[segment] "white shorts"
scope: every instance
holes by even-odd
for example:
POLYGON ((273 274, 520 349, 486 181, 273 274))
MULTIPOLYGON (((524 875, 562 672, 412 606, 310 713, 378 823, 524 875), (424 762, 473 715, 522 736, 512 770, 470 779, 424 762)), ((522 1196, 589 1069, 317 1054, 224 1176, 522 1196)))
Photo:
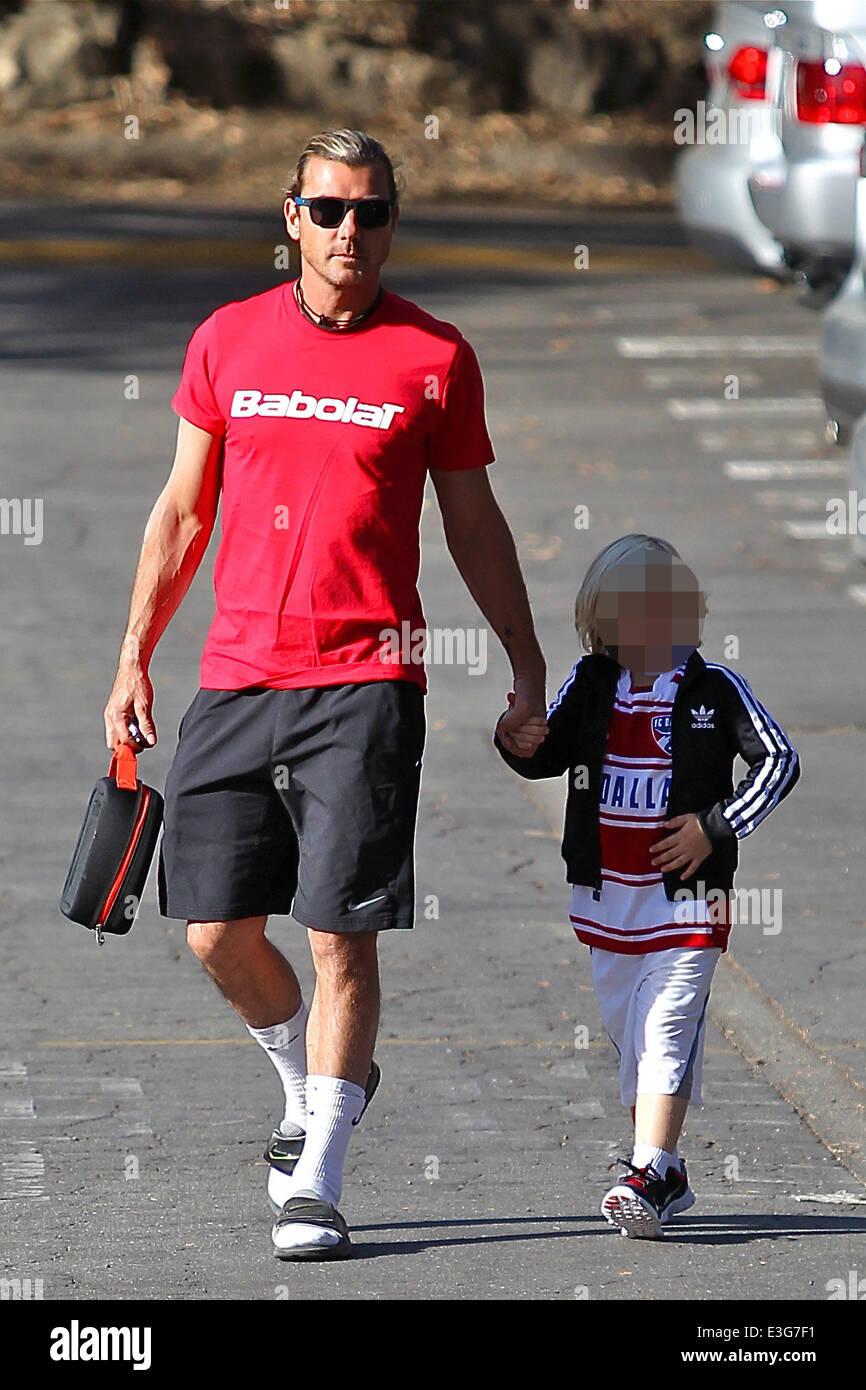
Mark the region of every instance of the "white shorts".
POLYGON ((591 953, 593 982, 606 1029, 620 1056, 620 1088, 622 1105, 632 1107, 638 1093, 679 1095, 701 1105, 701 1077, 705 1013, 713 972, 721 952, 719 948, 671 949, 643 954, 616 953, 593 947, 591 953))

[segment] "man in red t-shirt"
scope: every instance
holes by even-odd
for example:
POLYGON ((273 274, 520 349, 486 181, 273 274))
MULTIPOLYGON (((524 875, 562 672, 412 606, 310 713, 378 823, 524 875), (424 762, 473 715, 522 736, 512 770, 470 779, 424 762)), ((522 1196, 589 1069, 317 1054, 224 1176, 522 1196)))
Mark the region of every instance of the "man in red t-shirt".
POLYGON ((284 211, 289 235, 300 244, 300 278, 217 310, 192 334, 173 406, 180 418, 175 463, 145 532, 116 679, 105 710, 106 742, 140 748, 155 743, 149 663, 206 550, 222 496, 222 535, 214 570, 215 612, 202 655, 199 690, 181 721, 178 746, 166 783, 158 894, 163 915, 186 919, 189 945, 273 1062, 284 1086, 286 1111, 266 1150, 275 1253, 282 1259, 332 1258, 352 1252, 346 1223, 338 1209, 347 1142, 379 1080, 373 1053, 379 1015, 378 931, 414 926, 414 827, 425 733, 424 618, 417 590, 420 520, 426 476, 432 476, 451 556, 479 607, 505 647, 515 674, 509 712, 497 729, 506 745, 546 710, 545 671, 511 534, 490 489, 486 468, 495 458, 485 424, 482 378, 475 354, 460 332, 379 285, 400 211, 393 170, 383 146, 360 131, 325 131, 304 148, 284 211), (309 1015, 293 968, 264 934, 268 915, 292 913, 308 930, 317 981, 309 1015))

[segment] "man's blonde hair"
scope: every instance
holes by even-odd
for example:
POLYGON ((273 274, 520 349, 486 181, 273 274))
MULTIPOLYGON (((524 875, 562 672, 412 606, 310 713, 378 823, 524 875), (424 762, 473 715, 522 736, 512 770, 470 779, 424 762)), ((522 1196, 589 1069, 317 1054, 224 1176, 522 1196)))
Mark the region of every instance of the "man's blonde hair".
POLYGON ((656 556, 661 563, 663 556, 682 565, 693 579, 700 599, 699 616, 702 622, 707 612, 706 599, 693 572, 670 543, 660 538, 640 533, 630 533, 611 542, 592 561, 582 582, 575 604, 575 627, 583 650, 594 653, 607 651, 598 631, 597 612, 599 595, 604 581, 613 572, 637 556, 656 556))
POLYGON ((283 191, 288 197, 293 198, 301 195, 306 168, 311 158, 319 158, 344 164, 353 168, 378 165, 385 170, 390 196, 396 206, 399 202, 401 180, 392 160, 383 145, 367 132, 345 128, 339 129, 331 128, 320 132, 309 140, 299 156, 293 177, 283 191))

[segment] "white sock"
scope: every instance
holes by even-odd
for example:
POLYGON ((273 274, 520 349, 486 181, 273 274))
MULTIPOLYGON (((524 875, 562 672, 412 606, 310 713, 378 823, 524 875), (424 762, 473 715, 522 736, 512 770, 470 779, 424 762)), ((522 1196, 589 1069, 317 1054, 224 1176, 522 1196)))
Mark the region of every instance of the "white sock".
POLYGON ((260 1029, 246 1025, 249 1032, 268 1054, 279 1075, 285 1094, 284 1121, 306 1129, 306 1060, 305 1037, 308 1010, 302 999, 299 1011, 287 1022, 260 1029))
POLYGON ((662 1176, 666 1175, 669 1168, 673 1168, 677 1172, 681 1172, 681 1162, 675 1149, 673 1152, 662 1150, 665 1167, 665 1172, 662 1176))
POLYGON ((302 1155, 292 1176, 296 1196, 300 1192, 313 1194, 337 1206, 341 1195, 344 1162, 354 1123, 359 1117, 366 1101, 365 1089, 345 1079, 312 1075, 307 1077, 306 1094, 307 1134, 302 1155))
POLYGON ((631 1162, 637 1167, 641 1168, 651 1165, 661 1178, 665 1178, 669 1166, 673 1165, 679 1167, 678 1161, 673 1154, 658 1147, 635 1143, 631 1162))
MULTIPOLYGON (((281 1178, 279 1196, 269 1183, 269 1194, 282 1205, 293 1196, 310 1196, 322 1198, 336 1207, 341 1196, 343 1165, 353 1126, 363 1110, 366 1098, 364 1089, 342 1078, 311 1075, 306 1080, 307 1135, 301 1157, 290 1178, 272 1170, 270 1179, 281 1178)), ((303 1245, 334 1245, 341 1239, 336 1231, 298 1224, 275 1230, 274 1240, 281 1249, 303 1245)))

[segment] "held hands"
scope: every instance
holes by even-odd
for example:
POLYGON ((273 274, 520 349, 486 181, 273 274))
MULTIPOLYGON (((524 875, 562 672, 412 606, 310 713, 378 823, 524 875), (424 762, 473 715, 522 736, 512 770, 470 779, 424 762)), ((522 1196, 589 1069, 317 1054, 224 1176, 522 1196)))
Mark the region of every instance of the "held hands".
POLYGON ((524 758, 530 758, 547 736, 546 704, 544 684, 515 677, 515 690, 508 693, 509 710, 502 715, 496 725, 496 731, 503 746, 513 755, 524 758))
POLYGON ((663 823, 662 829, 674 829, 675 832, 650 847, 650 857, 654 868, 667 872, 685 866, 684 870, 680 877, 681 881, 691 876, 712 851, 712 846, 705 833, 696 814, 689 813, 669 819, 663 823))
POLYGON ((155 727, 152 720, 153 687, 147 674, 139 664, 124 664, 119 667, 113 688, 104 711, 106 746, 114 752, 118 744, 130 746, 137 753, 146 747, 155 745, 157 740, 155 727), (130 730, 130 721, 134 721, 140 731, 138 739, 130 730))

